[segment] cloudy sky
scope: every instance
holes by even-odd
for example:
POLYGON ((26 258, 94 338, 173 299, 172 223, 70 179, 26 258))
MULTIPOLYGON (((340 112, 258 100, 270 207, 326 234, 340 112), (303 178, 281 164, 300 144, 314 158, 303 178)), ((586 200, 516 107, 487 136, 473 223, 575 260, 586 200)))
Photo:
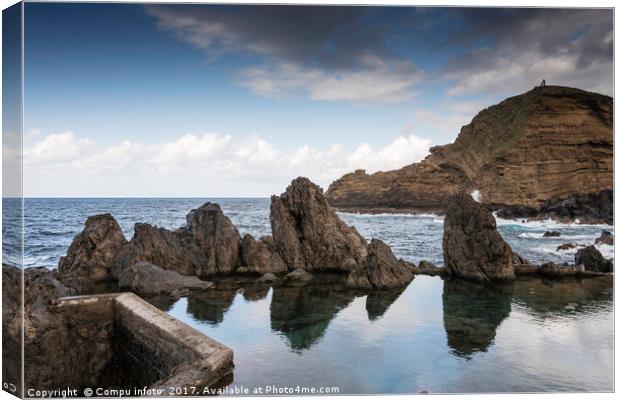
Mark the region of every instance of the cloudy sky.
POLYGON ((25 10, 25 144, 24 154, 25 194, 31 196, 262 196, 282 192, 291 179, 302 174, 325 186, 344 173, 361 167, 370 172, 398 168, 425 158, 430 146, 451 142, 478 111, 507 97, 528 91, 545 78, 548 84, 566 85, 612 95, 613 49, 612 11, 606 10, 421 8, 383 7, 218 6, 178 5, 65 4, 26 3, 25 10))

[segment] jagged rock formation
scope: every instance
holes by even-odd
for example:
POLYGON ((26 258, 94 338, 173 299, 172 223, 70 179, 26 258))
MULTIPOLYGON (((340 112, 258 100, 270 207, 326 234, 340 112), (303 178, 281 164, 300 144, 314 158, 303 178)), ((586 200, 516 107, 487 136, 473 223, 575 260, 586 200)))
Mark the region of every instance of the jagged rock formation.
POLYGON ((115 261, 117 268, 115 275, 141 261, 147 261, 166 269, 175 271, 183 275, 192 275, 204 279, 214 276, 232 273, 239 266, 240 248, 240 235, 232 223, 223 213, 217 204, 209 202, 187 214, 187 225, 173 232, 146 224, 136 224, 134 236, 130 242, 120 251, 115 261))
POLYGON ((351 272, 346 282, 348 287, 361 288, 387 289, 405 286, 414 278, 413 270, 395 257, 390 247, 383 242, 377 239, 372 239, 368 247, 368 255, 362 267, 351 272))
POLYGON ((367 244, 364 238, 358 233, 356 229, 345 224, 330 208, 323 195, 322 189, 306 178, 301 177, 293 180, 281 196, 271 196, 271 208, 270 221, 276 249, 290 269, 303 269, 307 271, 350 271, 360 268, 367 255, 367 244))
MULTIPOLYGON (((98 319, 100 315, 91 315, 79 314, 65 315, 54 307, 60 297, 75 295, 75 291, 63 284, 55 271, 41 267, 24 269, 24 306, 23 333, 24 367, 27 372, 24 376, 25 388, 52 389, 70 386, 77 389, 86 386, 96 387, 107 363, 112 358, 112 349, 110 343, 112 320, 98 319), (96 324, 82 326, 78 323, 85 320, 97 320, 96 324), (73 329, 78 325, 81 329, 73 329)), ((4 316, 20 314, 21 302, 20 285, 13 285, 16 279, 21 280, 21 271, 15 267, 3 264, 3 282, 3 299, 19 298, 2 304, 4 316)), ((21 343, 20 330, 14 324, 23 322, 20 319, 3 318, 3 335, 7 334, 6 343, 21 343)), ((21 362, 14 365, 19 368, 21 362)))
MULTIPOLYGON (((422 260, 417 266, 412 263, 405 262, 411 269, 414 275, 422 275, 435 276, 439 275, 442 276, 446 274, 447 270, 444 266, 438 267, 432 263, 426 260, 422 260)), ((404 262, 402 259, 401 262, 404 262)))
POLYGON ((514 280, 513 255, 511 248, 503 239, 497 230, 495 220, 491 212, 467 194, 457 194, 449 203, 444 221, 443 247, 444 263, 450 275, 485 282, 499 280, 514 280))
POLYGON ((412 272, 405 263, 399 262, 385 243, 374 239, 369 246, 354 227, 350 227, 342 221, 328 205, 321 188, 305 178, 300 177, 294 180, 281 196, 272 196, 270 220, 275 248, 290 269, 310 271, 328 271, 349 273, 347 285, 351 287, 370 289, 380 289, 406 286, 413 278, 412 272))
POLYGON ((309 273, 302 269, 296 269, 284 276, 284 281, 286 284, 297 285, 303 285, 309 283, 314 279, 313 275, 309 273))
POLYGON ((86 221, 84 230, 75 237, 67 252, 66 256, 60 258, 58 269, 60 274, 70 276, 74 278, 82 278, 90 282, 101 282, 110 278, 112 265, 117 253, 127 242, 117 221, 109 214, 90 216, 86 221))
POLYGON ((600 272, 613 272, 613 263, 609 260, 605 259, 600 252, 595 246, 591 245, 581 249, 579 249, 575 255, 575 265, 583 265, 587 271, 600 272))
POLYGON ((270 221, 274 235, 261 237, 258 241, 248 234, 241 238, 236 228, 217 204, 207 203, 187 214, 187 225, 175 231, 140 223, 135 225, 133 238, 127 243, 113 217, 108 215, 89 218, 85 231, 76 236, 67 256, 60 259, 64 282, 74 282, 84 277, 88 282, 107 279, 120 280, 120 286, 130 288, 139 293, 156 294, 169 291, 202 287, 201 280, 184 279, 183 275, 204 279, 231 274, 283 274, 290 271, 285 282, 309 282, 310 272, 337 272, 349 274, 348 285, 360 288, 389 288, 406 286, 413 278, 413 270, 404 262, 397 260, 387 244, 374 239, 369 246, 357 230, 340 220, 324 198, 322 189, 307 179, 301 177, 294 180, 282 196, 272 196, 270 221))
POLYGON ((118 285, 120 289, 129 289, 134 292, 141 295, 156 295, 178 291, 203 289, 207 289, 213 286, 213 283, 202 280, 194 276, 185 276, 170 270, 165 270, 158 266, 147 262, 140 262, 120 272, 118 285))
POLYGON ((288 268, 279 255, 279 254, 269 249, 271 239, 268 237, 262 237, 257 242, 251 234, 245 234, 241 243, 241 265, 247 268, 247 272, 260 274, 273 273, 283 273, 289 270, 288 268))
POLYGON ((605 220, 610 223, 613 212, 612 191, 613 185, 613 98, 567 87, 548 86, 536 88, 528 92, 505 100, 480 112, 468 125, 462 127, 457 139, 451 144, 431 148, 431 154, 421 162, 394 171, 380 172, 370 175, 361 170, 346 175, 331 184, 326 194, 329 204, 344 209, 383 210, 442 211, 455 193, 479 191, 482 202, 507 209, 506 216, 525 217, 543 213, 558 217, 605 220))
POLYGON ((595 244, 603 244, 613 246, 614 241, 614 237, 612 233, 608 231, 604 230, 603 230, 600 236, 595 240, 595 244))
POLYGON ((88 218, 84 231, 76 236, 65 257, 61 258, 59 265, 60 277, 64 284, 76 289, 80 293, 93 292, 93 283, 121 279, 122 286, 143 294, 153 294, 175 290, 203 287, 202 279, 225 275, 244 270, 250 274, 285 273, 288 269, 275 250, 272 237, 264 237, 257 241, 249 235, 242 240, 236 228, 217 204, 207 203, 187 215, 187 225, 174 231, 139 222, 135 225, 133 238, 127 243, 116 220, 108 214, 88 218), (196 280, 184 279, 188 276, 197 277, 196 280))
POLYGON ((15 387, 15 393, 18 397, 22 397, 22 389, 21 385, 22 373, 22 328, 23 324, 21 304, 23 284, 22 283, 22 271, 18 268, 4 263, 2 266, 2 360, 3 364, 2 373, 3 382, 12 383, 15 387))

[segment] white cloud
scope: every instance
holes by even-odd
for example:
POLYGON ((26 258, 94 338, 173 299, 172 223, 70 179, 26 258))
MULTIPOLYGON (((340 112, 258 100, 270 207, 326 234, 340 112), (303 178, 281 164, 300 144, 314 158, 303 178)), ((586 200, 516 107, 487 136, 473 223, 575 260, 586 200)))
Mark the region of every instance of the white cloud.
POLYGON ((399 168, 422 159, 427 155, 431 142, 413 135, 400 136, 383 148, 374 149, 367 142, 348 153, 338 143, 321 149, 305 145, 289 153, 280 152, 270 143, 255 135, 238 141, 231 136, 209 133, 200 136, 187 134, 174 141, 156 144, 148 144, 126 141, 113 145, 103 145, 91 139, 78 137, 70 132, 47 135, 24 149, 25 194, 33 196, 264 196, 282 191, 295 176, 306 176, 324 187, 341 175, 359 168, 372 172, 399 168))
POLYGON ((269 97, 281 98, 295 91, 305 92, 311 98, 315 100, 334 101, 348 101, 356 103, 397 103, 411 98, 415 96, 414 86, 422 80, 425 74, 409 61, 393 61, 389 63, 374 55, 367 54, 360 58, 361 67, 355 70, 341 70, 327 71, 292 63, 281 63, 269 68, 250 68, 242 71, 239 82, 257 94, 269 97))

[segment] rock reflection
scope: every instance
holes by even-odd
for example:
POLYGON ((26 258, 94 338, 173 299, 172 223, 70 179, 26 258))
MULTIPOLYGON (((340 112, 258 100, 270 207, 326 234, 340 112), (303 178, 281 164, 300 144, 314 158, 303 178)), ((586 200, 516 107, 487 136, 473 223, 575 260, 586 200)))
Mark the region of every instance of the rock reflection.
POLYGON ((222 322, 224 318, 224 314, 228 311, 234 300, 237 293, 237 288, 220 288, 216 289, 202 291, 191 295, 187 297, 187 312, 192 315, 195 319, 212 324, 218 324, 222 322))
POLYGON ((267 297, 270 287, 262 285, 254 285, 243 288, 242 293, 245 300, 250 301, 256 301, 261 300, 267 297))
POLYGON ((307 349, 317 342, 324 334, 330 322, 338 312, 349 305, 356 296, 356 292, 350 290, 328 286, 309 285, 302 287, 277 287, 273 289, 272 300, 270 309, 271 313, 271 329, 285 335, 292 349, 297 350, 307 349))
POLYGON ((374 321, 382 317, 386 313, 389 308, 400 296, 404 292, 405 288, 401 288, 388 290, 379 290, 370 292, 367 297, 366 302, 366 309, 369 321, 374 321))
POLYGON ((500 324, 510 313, 514 287, 512 284, 490 286, 462 280, 444 280, 443 298, 444 327, 446 331, 449 345, 455 355, 469 359, 474 353, 487 350, 494 340, 497 328, 500 324))
POLYGON ((613 277, 607 276, 597 278, 583 279, 579 280, 575 279, 553 280, 531 279, 516 281, 514 292, 514 299, 515 303, 524 307, 533 315, 544 318, 557 316, 562 317, 584 313, 607 306, 612 306, 613 296, 613 277))
POLYGON ((143 298, 149 303, 162 311, 167 312, 171 311, 175 303, 179 300, 178 297, 173 296, 169 295, 161 295, 148 298, 143 298))

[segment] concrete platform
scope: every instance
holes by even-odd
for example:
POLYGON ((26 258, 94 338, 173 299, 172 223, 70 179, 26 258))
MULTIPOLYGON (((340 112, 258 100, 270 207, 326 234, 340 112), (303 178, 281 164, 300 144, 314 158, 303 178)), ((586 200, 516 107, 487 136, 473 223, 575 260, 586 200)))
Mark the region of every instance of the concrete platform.
POLYGON ((132 293, 112 294, 66 297, 60 299, 55 307, 58 312, 67 316, 76 316, 72 324, 77 330, 88 332, 95 330, 104 321, 111 323, 111 332, 108 336, 110 344, 94 343, 99 346, 110 346, 112 353, 112 358, 101 382, 101 387, 158 388, 183 387, 194 387, 198 388, 211 387, 233 373, 233 350, 210 338, 153 306, 132 293))

